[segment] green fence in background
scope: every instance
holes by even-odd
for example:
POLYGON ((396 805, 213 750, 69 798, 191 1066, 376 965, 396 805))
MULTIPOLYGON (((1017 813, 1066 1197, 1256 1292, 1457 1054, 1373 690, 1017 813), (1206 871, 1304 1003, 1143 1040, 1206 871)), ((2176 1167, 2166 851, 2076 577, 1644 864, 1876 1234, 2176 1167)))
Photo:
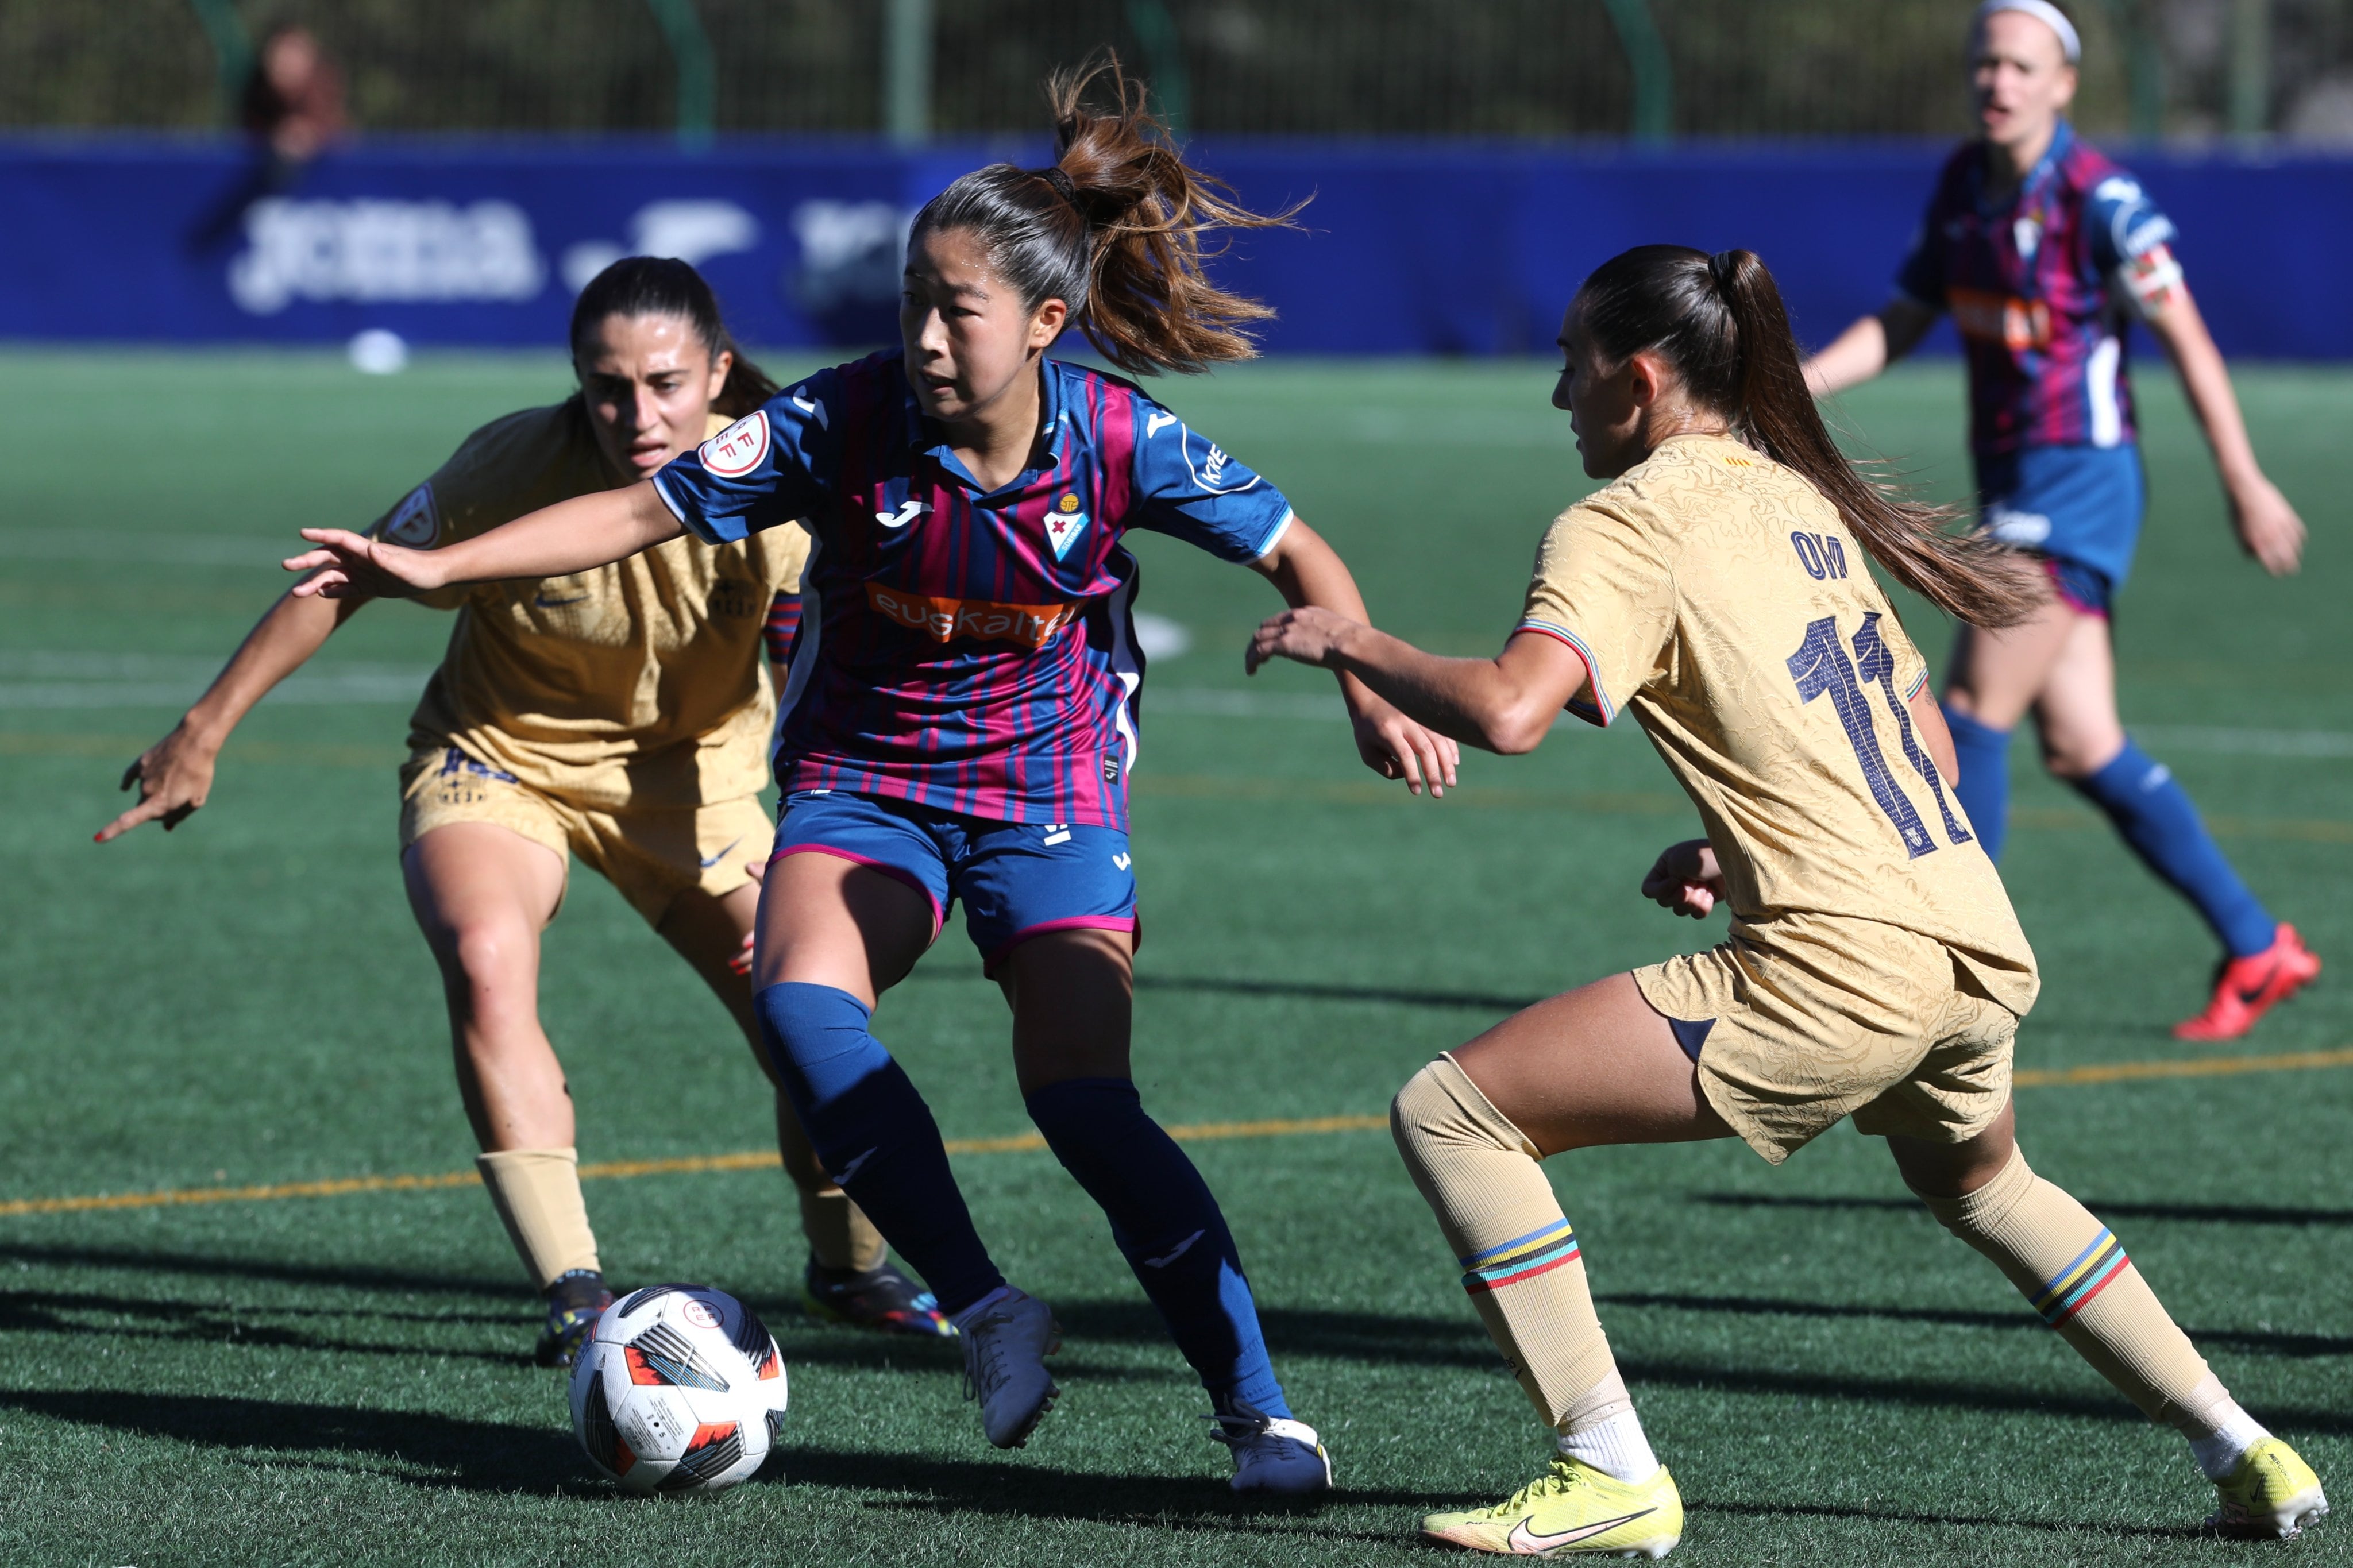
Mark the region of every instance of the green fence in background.
MULTIPOLYGON (((1165 112, 1188 131, 1233 134, 1478 136, 1791 137, 1950 134, 1965 125, 1959 60, 1968 0, 25 0, 0 6, 0 126, 206 128, 225 124, 254 41, 281 23, 309 26, 344 69, 353 120, 363 132, 674 131, 690 141, 722 132, 886 132, 900 139, 1037 130, 1043 74, 1110 45, 1152 80, 1165 112)), ((2353 143, 2353 0, 2075 0, 2087 50, 2079 120, 2099 133, 2188 139, 2236 135, 2353 143)))

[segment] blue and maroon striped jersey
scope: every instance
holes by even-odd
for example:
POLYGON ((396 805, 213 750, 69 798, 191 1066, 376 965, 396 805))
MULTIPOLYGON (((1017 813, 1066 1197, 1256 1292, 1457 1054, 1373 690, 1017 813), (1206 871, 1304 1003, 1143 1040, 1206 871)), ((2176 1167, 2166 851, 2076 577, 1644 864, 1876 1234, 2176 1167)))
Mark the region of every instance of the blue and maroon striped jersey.
POLYGON ((2132 176, 2084 143, 2063 121, 2050 148, 2010 198, 1996 206, 1986 200, 1988 148, 1973 141, 1949 158, 1896 282, 1899 294, 1952 315, 1964 341, 1971 390, 1972 447, 1982 455, 2054 446, 2115 447, 2135 438, 2126 348, 2133 300, 2160 305, 2181 279, 2168 245, 2178 231, 2132 176))
POLYGON ((656 489, 691 531, 714 544, 801 518, 816 541, 803 580, 803 616, 782 707, 775 773, 785 791, 836 789, 906 800, 996 821, 1124 826, 1143 663, 1130 623, 1139 566, 1120 538, 1132 526, 1169 533, 1239 563, 1272 549, 1293 516, 1282 493, 1127 382, 1057 360, 1044 362, 1042 461, 998 490, 985 491, 919 409, 896 350, 817 373, 659 471, 656 489))

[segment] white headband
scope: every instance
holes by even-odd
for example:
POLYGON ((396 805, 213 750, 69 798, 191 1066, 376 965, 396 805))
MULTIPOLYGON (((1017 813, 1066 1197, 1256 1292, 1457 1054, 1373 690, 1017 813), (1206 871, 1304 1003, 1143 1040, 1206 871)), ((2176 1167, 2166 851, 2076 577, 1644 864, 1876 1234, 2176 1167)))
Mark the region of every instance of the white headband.
POLYGON ((2062 43, 2065 59, 2071 65, 2080 63, 2081 41, 2076 29, 2065 15, 2048 0, 1983 0, 1976 11, 1972 26, 1972 38, 1980 35, 1989 16, 2003 11, 2015 11, 2033 16, 2049 26, 2062 43))

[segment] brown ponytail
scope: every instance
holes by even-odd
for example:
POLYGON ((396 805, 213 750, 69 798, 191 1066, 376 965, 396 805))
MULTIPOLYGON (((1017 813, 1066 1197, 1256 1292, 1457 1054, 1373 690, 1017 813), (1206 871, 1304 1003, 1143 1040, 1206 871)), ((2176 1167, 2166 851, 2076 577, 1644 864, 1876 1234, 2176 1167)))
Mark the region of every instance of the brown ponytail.
POLYGON ((1219 251, 1203 240, 1209 230, 1289 226, 1298 206, 1271 216, 1255 214, 1232 202, 1229 187, 1188 166, 1145 107, 1144 86, 1126 78, 1113 56, 1052 79, 1047 86, 1057 125, 1058 161, 1041 171, 998 163, 960 177, 919 212, 912 231, 971 231, 987 246, 991 266, 1033 310, 1047 299, 1063 299, 1073 321, 1108 361, 1134 374, 1192 373, 1257 353, 1248 326, 1274 313, 1261 302, 1219 289, 1207 276, 1205 262, 1219 251), (1087 89, 1107 75, 1114 106, 1100 114, 1083 107, 1087 89))
POLYGON ((1955 531, 1956 511, 1903 500, 1899 490, 1860 471, 1835 445, 1808 389, 1783 301, 1770 272, 1755 252, 1738 249, 1710 256, 1682 246, 1648 246, 1623 252, 1588 276, 1579 294, 1582 330, 1607 356, 1619 362, 1644 349, 1658 352, 1676 368, 1694 403, 1729 418, 1736 434, 1761 452, 1798 473, 1834 505, 1857 540, 1894 577, 1951 616, 1979 627, 2018 625, 2042 602, 2048 590, 2020 556, 1981 533, 1955 531))

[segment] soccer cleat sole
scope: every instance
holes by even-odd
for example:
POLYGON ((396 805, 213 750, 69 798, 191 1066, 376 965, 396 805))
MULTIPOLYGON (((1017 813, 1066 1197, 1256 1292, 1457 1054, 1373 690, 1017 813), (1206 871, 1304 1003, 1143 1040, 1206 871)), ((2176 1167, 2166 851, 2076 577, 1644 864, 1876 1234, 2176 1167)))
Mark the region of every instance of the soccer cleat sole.
POLYGON ((956 1338, 958 1333, 952 1323, 940 1327, 931 1327, 907 1321, 860 1317, 827 1303, 804 1286, 799 1300, 805 1314, 818 1321, 871 1331, 912 1338, 956 1338))
POLYGON ((1680 1543, 1680 1534, 1627 1547, 1605 1549, 1581 1548, 1574 1543, 1533 1552, 1507 1544, 1500 1546, 1451 1531, 1424 1530, 1419 1532, 1422 1540, 1430 1544, 1493 1554, 1527 1555, 1550 1558, 1578 1556, 1653 1560, 1663 1558, 1680 1543))
POLYGON ((2262 1519, 2244 1518, 2227 1520, 2220 1512, 2207 1520, 2207 1532, 2228 1539, 2256 1540, 2293 1540, 2331 1510, 2316 1489, 2294 1497, 2269 1517, 2262 1519))

